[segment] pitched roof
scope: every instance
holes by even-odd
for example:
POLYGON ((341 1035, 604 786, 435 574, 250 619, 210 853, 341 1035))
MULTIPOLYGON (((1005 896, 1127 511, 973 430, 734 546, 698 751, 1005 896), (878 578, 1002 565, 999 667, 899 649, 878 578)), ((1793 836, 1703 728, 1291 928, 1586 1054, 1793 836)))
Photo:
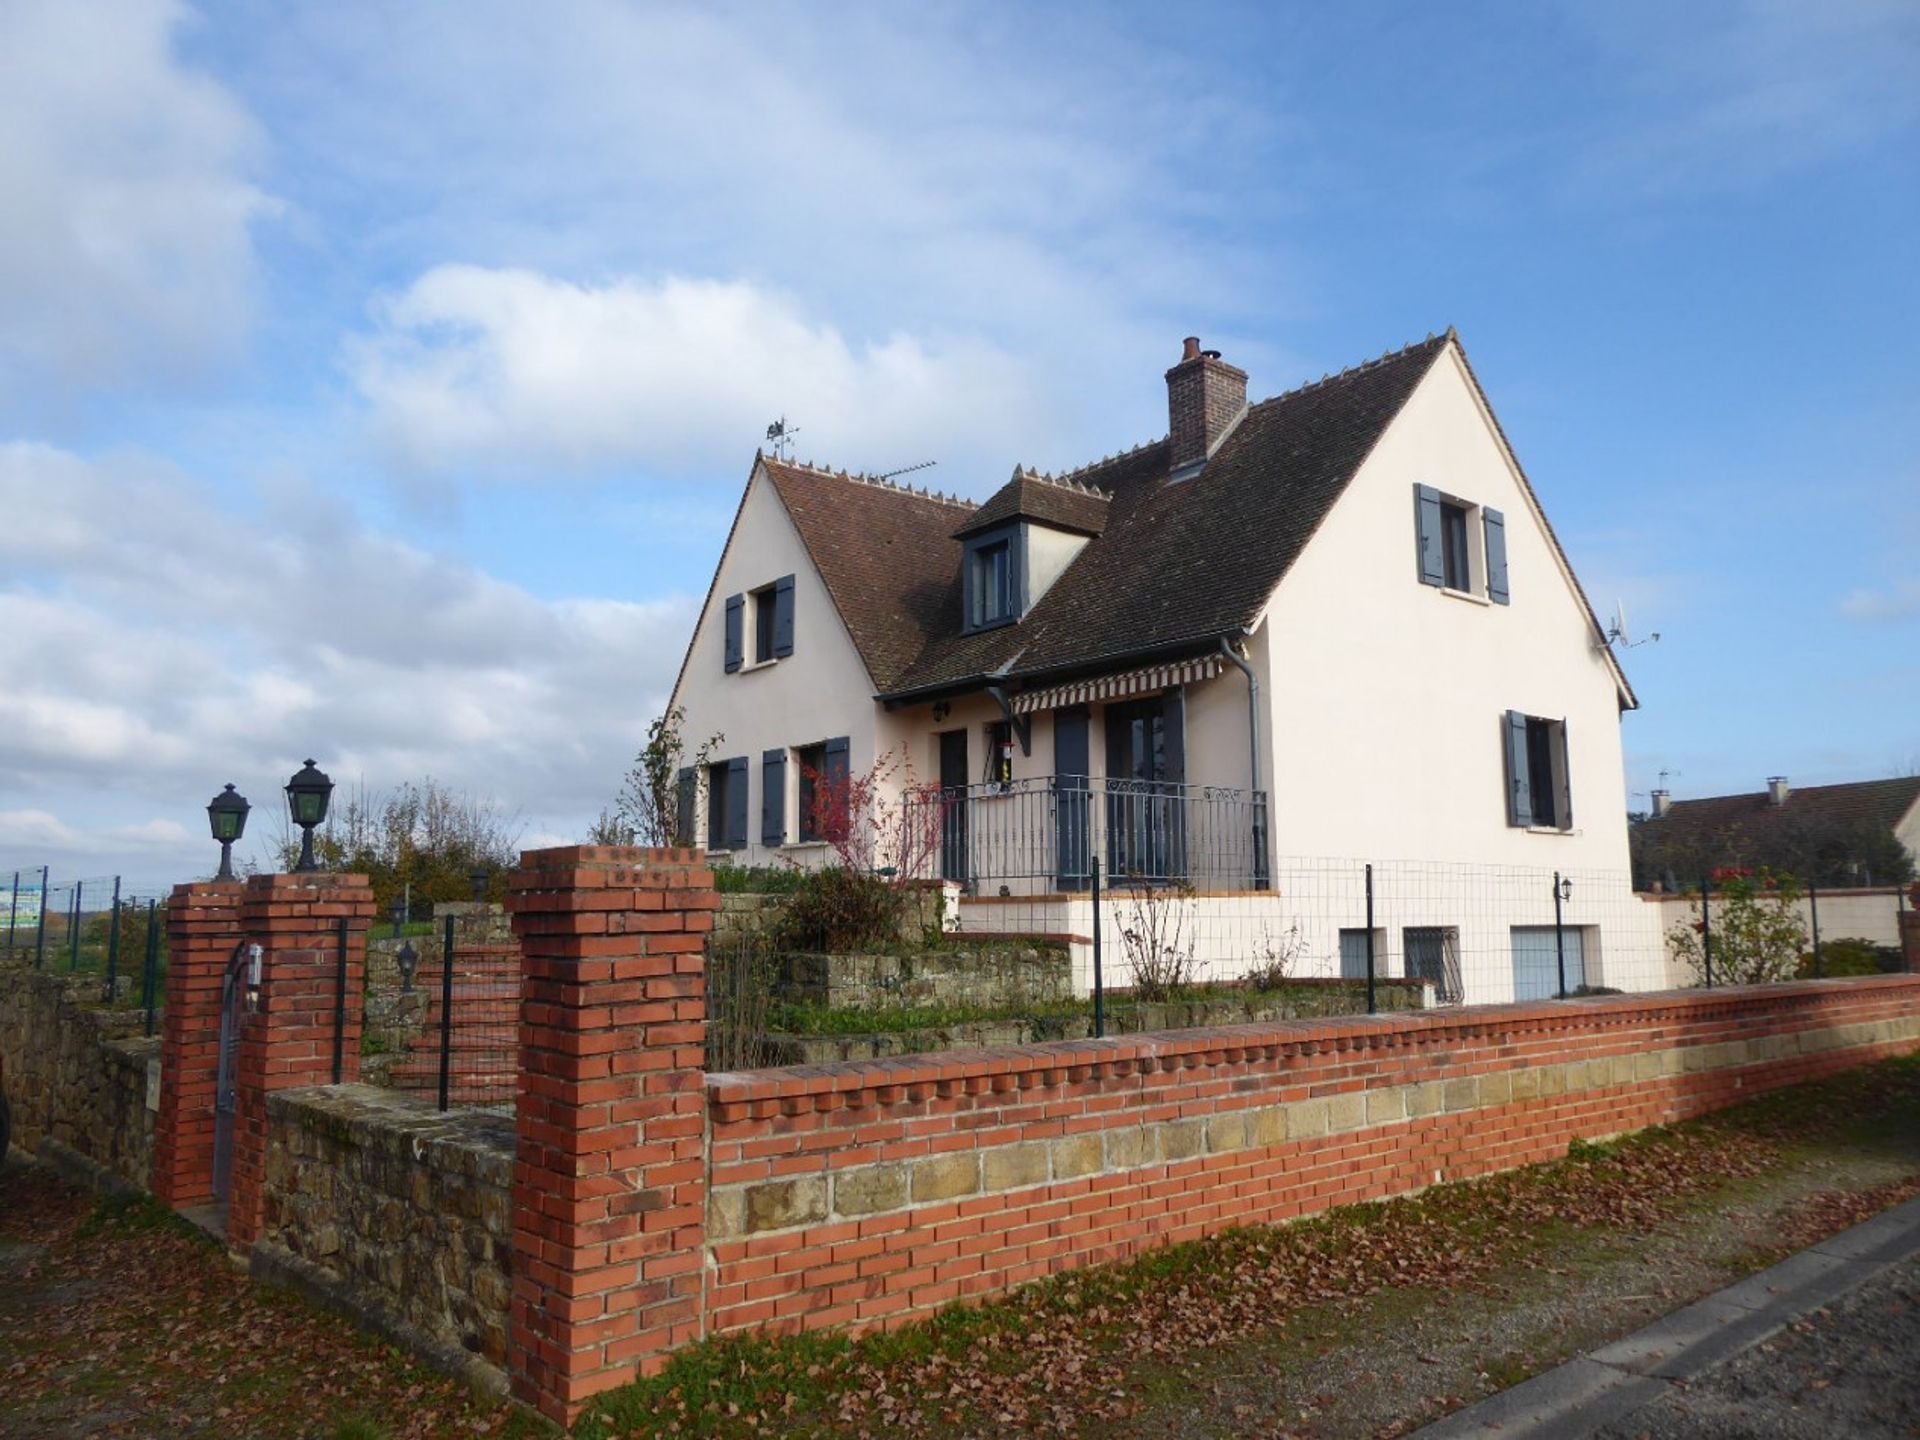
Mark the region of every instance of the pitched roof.
MULTIPOLYGON (((1211 648, 1250 625, 1414 390, 1456 337, 1449 331, 1250 406, 1196 477, 1171 484, 1165 438, 1056 477, 1022 470, 981 506, 861 477, 770 459, 764 461, 882 696, 896 698, 962 690, 994 678, 1020 681, 1101 668, 1129 658, 1171 656, 1211 648), (961 633, 960 536, 1020 515, 1093 536, 1072 563, 1018 624, 970 635, 961 633)), ((1632 696, 1615 666, 1627 704, 1632 696)))
POLYGON ((1371 449, 1448 342, 1443 335, 1251 406, 1195 479, 1168 485, 1168 442, 1156 441, 1062 477, 1109 493, 1107 525, 1018 625, 965 637, 957 633, 958 603, 946 615, 945 633, 936 635, 894 688, 895 693, 934 690, 999 672, 1016 679, 1106 663, 1123 657, 1208 647, 1252 622, 1371 449))
POLYGON ((1030 471, 1016 470, 1009 482, 980 506, 954 534, 957 539, 1016 518, 1027 518, 1052 527, 1090 536, 1100 534, 1106 527, 1110 494, 1070 479, 1059 480, 1030 471))
POLYGON ((959 613, 959 547, 951 537, 955 526, 976 510, 972 503, 903 486, 762 456, 760 461, 794 523, 878 690, 891 689, 938 632, 953 625, 959 613))
POLYGON ((1812 837, 1891 833, 1920 797, 1920 776, 1791 788, 1783 805, 1773 805, 1766 791, 1672 802, 1666 816, 1647 819, 1635 828, 1636 845, 1675 854, 1697 852, 1723 861, 1797 870, 1802 866, 1801 852, 1812 837))

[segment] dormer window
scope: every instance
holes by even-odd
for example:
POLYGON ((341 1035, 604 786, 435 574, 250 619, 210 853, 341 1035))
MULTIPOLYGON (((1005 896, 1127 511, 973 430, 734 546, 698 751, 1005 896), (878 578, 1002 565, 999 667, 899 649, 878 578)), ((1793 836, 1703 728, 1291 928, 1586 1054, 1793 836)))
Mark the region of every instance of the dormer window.
POLYGON ((972 628, 984 628, 1015 619, 1010 539, 1003 539, 979 548, 971 555, 973 611, 969 620, 972 628))
POLYGON ((1027 598, 1026 549, 1023 527, 1017 522, 981 533, 966 540, 963 573, 963 626, 967 632, 987 630, 1019 621, 1027 598))

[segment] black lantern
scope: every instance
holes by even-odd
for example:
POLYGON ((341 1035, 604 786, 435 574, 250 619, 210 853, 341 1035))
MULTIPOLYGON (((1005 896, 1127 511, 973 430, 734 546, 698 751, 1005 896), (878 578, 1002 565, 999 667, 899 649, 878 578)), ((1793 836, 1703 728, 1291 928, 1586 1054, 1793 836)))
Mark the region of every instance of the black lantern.
POLYGON ((402 980, 402 993, 411 993, 419 959, 418 953, 410 940, 403 943, 396 955, 396 964, 402 980))
POLYGON ((312 850, 313 829, 325 821, 333 783, 327 775, 316 768, 314 761, 309 758, 302 769, 294 775, 285 788, 291 817, 302 830, 302 846, 295 873, 313 872, 318 869, 312 850))
POLYGON ((484 901, 491 876, 490 870, 486 868, 477 868, 470 871, 468 877, 472 890, 473 898, 476 903, 484 901))
POLYGON ((1563 902, 1570 900, 1572 887, 1571 878, 1563 876, 1556 876, 1556 899, 1563 902))
POLYGON ((216 879, 229 880, 234 878, 231 863, 231 846, 242 837, 250 807, 245 797, 238 794, 233 784, 229 782, 207 807, 212 838, 221 844, 221 860, 216 879))

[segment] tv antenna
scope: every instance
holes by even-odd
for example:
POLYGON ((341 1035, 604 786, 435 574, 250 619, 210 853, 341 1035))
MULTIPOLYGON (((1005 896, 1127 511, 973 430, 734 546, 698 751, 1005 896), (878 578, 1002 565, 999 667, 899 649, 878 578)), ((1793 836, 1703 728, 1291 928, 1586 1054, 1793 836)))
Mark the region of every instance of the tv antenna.
POLYGON ((1651 632, 1646 639, 1637 641, 1632 638, 1622 600, 1616 599, 1613 617, 1606 633, 1606 642, 1609 647, 1617 644, 1622 648, 1633 648, 1652 643, 1657 643, 1661 638, 1659 632, 1651 632))
POLYGON ((875 477, 879 480, 886 481, 901 475, 932 467, 938 463, 936 460, 929 460, 894 470, 875 477))
POLYGON ((779 419, 767 426, 765 436, 776 459, 784 460, 790 458, 792 439, 801 431, 798 425, 790 425, 783 414, 779 419))

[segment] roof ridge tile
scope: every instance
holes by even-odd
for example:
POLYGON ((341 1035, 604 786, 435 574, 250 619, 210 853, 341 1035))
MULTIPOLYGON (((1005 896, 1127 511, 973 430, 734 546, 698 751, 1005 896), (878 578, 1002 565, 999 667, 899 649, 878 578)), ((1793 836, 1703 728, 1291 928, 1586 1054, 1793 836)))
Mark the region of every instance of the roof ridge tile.
POLYGON ((887 490, 914 498, 922 498, 947 506, 971 511, 977 508, 977 503, 954 494, 894 481, 885 476, 873 476, 863 472, 837 469, 808 460, 799 460, 762 456, 765 463, 805 472, 825 478, 887 490))

